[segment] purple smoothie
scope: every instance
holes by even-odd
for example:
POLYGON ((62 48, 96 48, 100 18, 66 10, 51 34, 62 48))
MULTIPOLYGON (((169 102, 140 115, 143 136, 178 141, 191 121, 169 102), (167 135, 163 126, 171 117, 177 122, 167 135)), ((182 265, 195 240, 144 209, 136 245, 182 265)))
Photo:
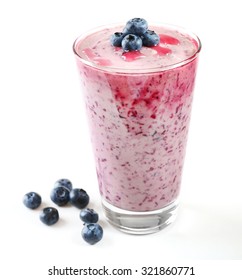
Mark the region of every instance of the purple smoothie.
POLYGON ((139 51, 124 53, 121 48, 111 46, 109 39, 112 33, 120 30, 121 26, 100 29, 78 39, 74 46, 90 126, 92 143, 96 162, 96 168, 101 196, 106 201, 112 205, 125 210, 140 212, 158 210, 174 202, 179 195, 191 109, 199 48, 199 43, 193 36, 164 25, 160 27, 151 26, 160 37, 160 44, 154 47, 144 47, 139 51))

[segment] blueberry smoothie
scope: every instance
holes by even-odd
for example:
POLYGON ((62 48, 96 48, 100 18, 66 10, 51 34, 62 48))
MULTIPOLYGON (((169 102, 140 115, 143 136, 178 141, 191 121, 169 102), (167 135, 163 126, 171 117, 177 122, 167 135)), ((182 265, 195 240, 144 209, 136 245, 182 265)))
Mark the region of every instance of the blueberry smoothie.
POLYGON ((130 21, 125 25, 116 25, 101 28, 79 38, 74 42, 74 50, 81 79, 81 84, 87 112, 91 134, 91 139, 96 162, 96 170, 101 194, 106 214, 110 222, 122 230, 133 233, 149 233, 160 229, 168 224, 174 210, 180 190, 182 172, 189 125, 198 55, 201 46, 198 38, 182 29, 165 25, 152 25, 148 27, 146 21, 138 18, 130 21))

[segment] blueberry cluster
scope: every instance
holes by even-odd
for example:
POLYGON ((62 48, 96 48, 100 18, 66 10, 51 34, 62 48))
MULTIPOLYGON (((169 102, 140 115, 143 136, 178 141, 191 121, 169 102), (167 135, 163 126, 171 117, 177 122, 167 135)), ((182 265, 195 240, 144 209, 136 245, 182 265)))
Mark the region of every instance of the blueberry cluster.
MULTIPOLYGON (((90 200, 89 196, 85 190, 72 187, 71 181, 67 179, 61 179, 55 182, 54 187, 51 191, 50 196, 51 200, 58 206, 63 206, 69 203, 79 209, 82 209, 80 213, 80 219, 84 222, 84 226, 82 230, 82 236, 84 240, 88 243, 93 245, 102 239, 103 235, 103 230, 101 226, 97 223, 99 218, 98 213, 92 209, 86 208, 90 200)), ((41 210, 40 216, 40 220, 45 224, 49 226, 54 224, 58 222, 59 218, 59 214, 58 210, 54 207, 46 207, 41 210)), ((30 209, 36 209, 40 206, 42 202, 42 198, 38 193, 34 192, 30 192, 24 195, 23 202, 26 207, 30 209)))
POLYGON ((124 26, 123 32, 116 32, 111 36, 110 40, 112 45, 116 47, 122 47, 125 52, 132 51, 136 51, 140 50, 143 46, 150 47, 158 45, 160 40, 159 36, 153 31, 148 29, 148 24, 146 20, 142 18, 133 18, 127 22, 125 28, 124 26))

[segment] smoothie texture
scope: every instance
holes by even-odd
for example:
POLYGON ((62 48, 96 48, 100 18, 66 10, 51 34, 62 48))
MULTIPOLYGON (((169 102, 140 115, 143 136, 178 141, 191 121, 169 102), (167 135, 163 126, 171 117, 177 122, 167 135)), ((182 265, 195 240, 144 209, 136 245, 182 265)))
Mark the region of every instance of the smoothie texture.
POLYGON ((139 51, 124 52, 121 47, 115 47, 110 44, 110 36, 115 32, 122 30, 125 26, 117 25, 100 29, 78 39, 74 45, 78 68, 80 72, 81 82, 91 133, 91 137, 96 163, 96 168, 100 192, 103 199, 112 205, 125 210, 140 212, 158 210, 174 202, 179 195, 191 109, 199 48, 199 43, 194 37, 175 28, 164 25, 149 27, 159 35, 160 41, 156 46, 150 47, 143 46, 139 51))

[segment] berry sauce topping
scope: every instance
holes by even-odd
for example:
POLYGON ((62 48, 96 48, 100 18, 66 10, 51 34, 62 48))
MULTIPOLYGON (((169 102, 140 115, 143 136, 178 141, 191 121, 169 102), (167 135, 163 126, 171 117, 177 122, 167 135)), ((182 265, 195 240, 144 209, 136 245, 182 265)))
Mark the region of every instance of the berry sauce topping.
POLYGON ((169 54, 172 52, 171 49, 164 47, 163 47, 159 45, 160 46, 155 46, 151 48, 156 51, 157 54, 161 56, 169 54))
POLYGON ((178 39, 168 35, 164 34, 159 34, 160 40, 161 43, 173 45, 178 45, 180 42, 178 39))
POLYGON ((139 51, 134 51, 136 52, 124 52, 122 55, 122 57, 125 61, 130 62, 140 58, 144 57, 146 56, 139 51))

